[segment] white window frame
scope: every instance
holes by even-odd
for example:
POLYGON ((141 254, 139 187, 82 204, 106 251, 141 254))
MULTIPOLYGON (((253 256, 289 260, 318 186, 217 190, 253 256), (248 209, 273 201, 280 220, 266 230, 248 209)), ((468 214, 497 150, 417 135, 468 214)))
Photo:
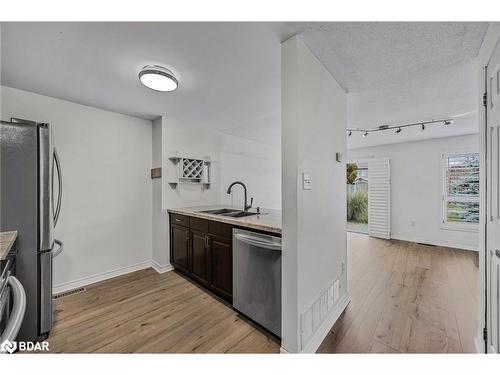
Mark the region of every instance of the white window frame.
MULTIPOLYGON (((473 232, 479 232, 479 223, 465 223, 451 222, 447 220, 447 204, 449 200, 448 198, 447 181, 447 173, 446 175, 447 167, 447 158, 450 156, 468 154, 478 154, 478 151, 472 151, 458 151, 443 153, 441 156, 442 192, 442 200, 441 227, 442 229, 451 230, 473 232)), ((454 198, 453 201, 460 201, 461 199, 454 198)), ((465 201, 471 201, 470 197, 469 199, 463 199, 465 201)), ((480 200, 478 195, 477 201, 479 204, 480 200)), ((474 202, 477 199, 473 199, 474 202)))

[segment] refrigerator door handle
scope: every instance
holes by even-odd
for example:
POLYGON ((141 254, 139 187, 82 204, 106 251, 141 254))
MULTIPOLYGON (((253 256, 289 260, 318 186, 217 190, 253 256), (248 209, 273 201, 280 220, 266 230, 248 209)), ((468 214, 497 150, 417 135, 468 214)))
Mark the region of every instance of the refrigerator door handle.
POLYGON ((56 252, 53 249, 52 254, 52 258, 54 258, 61 254, 64 248, 64 242, 57 239, 54 239, 55 245, 56 243, 59 247, 56 252))
MULTIPOLYGON (((56 208, 53 207, 54 217, 54 228, 57 224, 61 208, 62 196, 62 174, 61 169, 60 162, 56 148, 54 146, 53 154, 54 158, 53 169, 55 165, 56 170, 57 168, 58 184, 58 199, 57 201, 56 208)), ((52 190, 53 190, 54 186, 54 181, 52 181, 52 190)), ((54 171, 52 174, 52 180, 54 179, 54 171)), ((52 191, 52 195, 53 195, 53 191, 52 191)))

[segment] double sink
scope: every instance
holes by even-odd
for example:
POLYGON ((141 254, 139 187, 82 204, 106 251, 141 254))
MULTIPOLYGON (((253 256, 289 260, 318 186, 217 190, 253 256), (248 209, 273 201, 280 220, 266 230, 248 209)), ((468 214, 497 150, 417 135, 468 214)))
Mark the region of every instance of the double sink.
POLYGON ((252 212, 234 209, 222 208, 224 209, 215 209, 211 210, 199 211, 200 213, 204 213, 229 217, 238 218, 256 215, 258 215, 261 213, 257 212, 252 212))

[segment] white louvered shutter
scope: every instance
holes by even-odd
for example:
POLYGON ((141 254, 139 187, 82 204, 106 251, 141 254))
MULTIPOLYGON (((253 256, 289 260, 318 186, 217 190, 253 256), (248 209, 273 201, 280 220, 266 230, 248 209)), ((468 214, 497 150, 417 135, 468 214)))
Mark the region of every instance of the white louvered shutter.
POLYGON ((390 163, 389 159, 373 159, 369 161, 368 169, 369 191, 369 236, 387 239, 390 239, 390 163))

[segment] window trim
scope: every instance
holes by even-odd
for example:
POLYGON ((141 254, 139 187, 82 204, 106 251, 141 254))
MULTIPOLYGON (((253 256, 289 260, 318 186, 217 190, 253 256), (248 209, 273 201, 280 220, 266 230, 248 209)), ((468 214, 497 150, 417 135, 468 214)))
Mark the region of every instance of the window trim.
MULTIPOLYGON (((441 203, 441 223, 440 228, 445 230, 449 230, 469 232, 479 232, 479 223, 464 223, 452 222, 447 220, 447 202, 449 201, 447 198, 447 193, 446 162, 448 157, 453 155, 474 154, 478 154, 480 153, 477 151, 466 150, 468 151, 457 151, 442 153, 441 156, 441 192, 442 196, 441 203)), ((470 199, 463 198, 459 198, 455 201, 470 201, 470 199)), ((477 202, 480 203, 480 198, 478 195, 477 202)))

